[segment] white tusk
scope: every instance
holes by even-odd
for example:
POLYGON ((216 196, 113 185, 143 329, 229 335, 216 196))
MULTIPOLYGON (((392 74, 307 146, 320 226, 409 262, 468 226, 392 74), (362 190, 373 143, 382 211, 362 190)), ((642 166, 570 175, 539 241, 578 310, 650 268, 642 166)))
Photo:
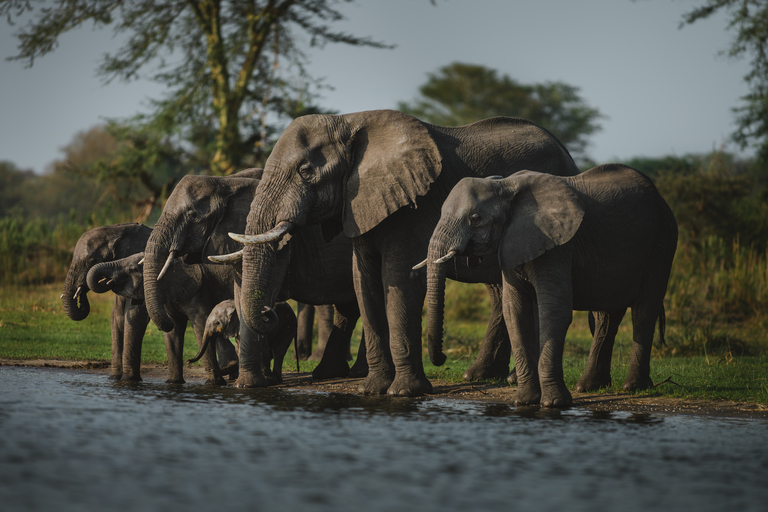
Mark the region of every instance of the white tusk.
POLYGON ((257 235, 249 235, 233 233, 230 232, 229 235, 232 239, 244 244, 260 244, 269 242, 280 238, 293 228, 293 223, 289 221, 281 221, 272 229, 264 233, 257 235))
POLYGON ((449 260, 454 257, 457 253, 457 250, 453 250, 432 263, 436 264, 440 264, 445 262, 449 260))
POLYGON ((63 292, 60 297, 60 299, 64 299, 65 295, 63 292))
POLYGON ((105 277, 103 278, 98 281, 98 284, 100 284, 107 280, 108 278, 105 277))
POLYGON ((74 300, 77 300, 79 297, 82 291, 82 286, 80 286, 76 291, 73 297, 74 300))
POLYGON ((138 265, 143 265, 144 263, 144 258, 142 258, 138 263, 138 265))
POLYGON ((108 286, 110 286, 115 283, 114 279, 109 279, 109 281, 105 284, 108 286))
POLYGON ((164 276, 170 266, 172 262, 175 257, 176 251, 171 251, 166 261, 164 266, 159 274, 157 278, 158 281, 164 276))
POLYGON ((412 270, 416 270, 426 266, 427 262, 427 259, 423 260, 423 261, 412 267, 412 270))
POLYGON ((214 255, 208 256, 209 260, 214 263, 235 263, 242 260, 243 254, 243 250, 240 250, 234 253, 223 255, 214 255))

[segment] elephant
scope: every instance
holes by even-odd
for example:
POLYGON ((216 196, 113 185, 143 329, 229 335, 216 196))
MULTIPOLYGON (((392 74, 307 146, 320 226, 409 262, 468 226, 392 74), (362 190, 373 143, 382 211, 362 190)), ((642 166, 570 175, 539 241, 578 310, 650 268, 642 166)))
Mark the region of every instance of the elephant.
MULTIPOLYGON (((96 264, 120 259, 143 251, 151 232, 149 227, 135 223, 123 223, 90 229, 81 235, 74 249, 72 261, 66 277, 63 292, 61 296, 65 313, 71 320, 80 321, 86 318, 91 310, 87 295, 89 288, 86 281, 88 271, 96 264)), ((133 381, 140 381, 141 343, 150 318, 143 304, 135 304, 121 296, 115 296, 111 316, 112 359, 110 379, 133 381)))
MULTIPOLYGON (((462 177, 504 175, 531 168, 558 175, 577 175, 579 170, 565 147, 549 132, 531 122, 516 118, 491 118, 461 127, 438 127, 396 111, 380 110, 340 115, 308 115, 295 119, 279 138, 267 162, 248 215, 246 231, 233 236, 246 245, 242 253, 243 297, 241 320, 253 330, 263 332, 267 327, 261 311, 278 300, 279 290, 275 284, 284 272, 277 257, 284 238, 318 223, 326 240, 340 232, 353 239, 355 288, 363 320, 369 372, 359 389, 362 394, 406 396, 418 396, 433 390, 423 368, 421 349, 421 312, 426 292, 426 272, 409 270, 426 254, 430 237, 440 217, 440 207, 452 188, 462 177)), ((478 263, 456 260, 448 275, 458 281, 494 283, 488 291, 499 294, 502 275, 496 263, 489 260, 478 263)), ((484 354, 503 360, 506 343, 506 368, 509 363, 509 342, 502 327, 499 298, 484 343, 484 354)))
MULTIPOLYGON (((319 305, 315 306, 299 302, 297 305, 297 318, 300 326, 297 337, 297 351, 299 355, 299 359, 305 359, 311 361, 321 361, 325 349, 325 345, 333 326, 334 310, 332 305, 319 305), (312 342, 315 316, 318 320, 318 344, 315 351, 312 350, 312 342)), ((351 360, 351 355, 348 350, 347 357, 347 361, 351 360)))
MULTIPOLYGON (((216 305, 212 310, 206 320, 202 344, 197 355, 187 361, 187 363, 192 363, 197 361, 212 349, 208 348, 213 340, 215 346, 223 344, 230 345, 229 338, 235 338, 237 351, 239 352, 240 323, 234 300, 228 299, 216 305)), ((282 365, 286 351, 291 341, 297 337, 297 318, 290 306, 285 303, 278 303, 275 308, 280 328, 277 332, 270 335, 270 341, 271 355, 274 362, 273 374, 282 377, 282 365)), ((214 369, 218 366, 214 357, 212 362, 214 369)))
MULTIPOLYGON (((169 368, 168 383, 183 383, 183 343, 187 322, 191 322, 199 347, 203 342, 206 320, 216 304, 233 297, 234 272, 231 268, 208 264, 186 264, 180 259, 172 262, 165 277, 166 290, 163 306, 173 321, 174 327, 165 337, 169 368)), ((88 271, 87 280, 89 288, 97 293, 113 292, 134 301, 145 301, 145 290, 142 265, 145 253, 137 254, 111 262, 106 262, 95 265, 88 271)), ((225 384, 223 376, 238 371, 238 357, 230 342, 216 347, 224 370, 220 370, 213 353, 209 351, 204 361, 207 377, 206 384, 225 384)))
MULTIPOLYGON (((664 299, 678 238, 678 227, 673 213, 648 177, 623 164, 606 164, 572 177, 561 177, 530 171, 518 172, 506 178, 465 178, 456 185, 442 206, 440 219, 430 239, 427 261, 430 294, 428 319, 430 357, 437 362, 443 361, 441 342, 445 275, 453 260, 464 256, 495 260, 502 270, 504 315, 511 332, 514 317, 524 319, 516 325, 520 333, 510 333, 518 381, 516 403, 555 407, 571 406, 572 397, 564 382, 562 364, 564 339, 575 310, 607 311, 616 320, 610 327, 616 329, 627 308, 632 308, 633 340, 629 371, 623 387, 628 390, 651 388, 650 361, 654 330, 658 319, 661 342, 664 343, 664 299), (538 314, 539 344, 534 333, 535 316, 538 314)), ((595 379, 610 379, 610 364, 599 367, 600 353, 611 355, 613 338, 606 346, 592 346, 585 372, 595 379)))
MULTIPOLYGON (((181 179, 170 196, 147 242, 143 272, 147 309, 152 320, 161 330, 167 332, 175 327, 163 306, 166 294, 171 293, 164 284, 166 272, 162 271, 180 256, 189 263, 205 262, 211 255, 216 262, 230 263, 234 273, 234 300, 240 316, 240 265, 235 257, 226 256, 241 249, 241 245, 228 236, 228 232, 244 230, 247 213, 260 181, 242 172, 228 177, 186 176, 181 179)), ((336 308, 334 323, 321 361, 312 373, 316 379, 346 376, 352 371, 346 361, 348 342, 359 316, 352 278, 352 242, 341 235, 325 245, 317 227, 298 234, 282 246, 281 259, 289 278, 275 284, 284 292, 282 300, 292 299, 309 304, 334 304, 336 308), (315 240, 324 244, 320 250, 315 250, 315 240)), ((269 377, 269 349, 262 336, 241 322, 238 387, 266 386, 275 379, 269 377), (254 380, 252 375, 259 375, 261 380, 254 380)), ((367 372, 364 359, 359 357, 353 368, 356 372, 367 372)), ((365 345, 361 342, 362 354, 365 345)))

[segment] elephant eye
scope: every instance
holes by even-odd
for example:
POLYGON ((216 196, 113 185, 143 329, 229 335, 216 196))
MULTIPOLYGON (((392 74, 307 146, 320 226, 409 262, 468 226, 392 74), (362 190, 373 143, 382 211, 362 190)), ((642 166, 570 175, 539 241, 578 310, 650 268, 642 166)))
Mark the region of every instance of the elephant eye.
POLYGON ((314 174, 315 168, 310 164, 305 162, 299 169, 299 173, 301 177, 305 180, 311 179, 314 174))
POLYGON ((482 219, 480 215, 478 213, 474 213, 469 216, 469 219, 470 225, 476 225, 480 223, 482 219))

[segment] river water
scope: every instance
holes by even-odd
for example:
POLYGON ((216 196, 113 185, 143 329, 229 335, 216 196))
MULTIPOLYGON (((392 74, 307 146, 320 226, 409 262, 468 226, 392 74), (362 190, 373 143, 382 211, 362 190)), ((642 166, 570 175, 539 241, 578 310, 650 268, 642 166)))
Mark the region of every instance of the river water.
POLYGON ((172 510, 431 511, 530 510, 541 511, 622 510, 765 511, 768 500, 768 421, 588 411, 576 408, 561 411, 425 398, 363 397, 264 389, 251 390, 213 389, 194 384, 172 387, 155 380, 132 384, 110 382, 105 376, 72 371, 0 367, 0 511, 71 510, 172 510))

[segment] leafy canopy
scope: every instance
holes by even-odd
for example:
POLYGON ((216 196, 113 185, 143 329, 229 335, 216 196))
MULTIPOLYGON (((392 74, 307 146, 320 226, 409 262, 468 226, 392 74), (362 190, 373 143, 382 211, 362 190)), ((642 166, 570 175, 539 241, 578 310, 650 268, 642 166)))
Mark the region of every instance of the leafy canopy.
POLYGON ((507 116, 524 118, 542 126, 552 132, 569 150, 575 157, 584 158, 589 136, 600 130, 598 119, 603 117, 598 110, 587 105, 578 93, 578 88, 562 82, 548 82, 540 84, 522 84, 505 75, 499 75, 497 71, 483 66, 455 62, 441 68, 435 73, 429 73, 427 82, 418 89, 421 96, 410 103, 400 102, 398 106, 399 110, 431 123, 446 126, 460 126, 485 118, 497 116, 507 116))
POLYGON ((736 116, 737 129, 732 135, 733 139, 743 149, 753 145, 757 148, 759 160, 768 163, 768 0, 706 0, 702 6, 693 9, 684 15, 681 27, 709 17, 718 12, 726 11, 729 17, 728 28, 737 31, 726 54, 731 57, 740 58, 748 55, 751 59, 751 70, 744 78, 749 87, 749 93, 741 98, 744 104, 733 109, 736 116))
MULTIPOLYGON (((195 0, 175 1, 139 0, 60 0, 40 4, 26 0, 0 0, 0 14, 11 23, 21 18, 31 20, 15 34, 19 42, 18 53, 10 58, 32 66, 36 59, 55 51, 61 34, 91 22, 95 28, 109 27, 124 44, 116 53, 104 55, 96 73, 107 82, 116 79, 130 81, 144 76, 167 86, 167 96, 152 101, 153 113, 132 120, 129 141, 135 141, 137 133, 145 139, 158 141, 154 146, 163 152, 169 141, 185 148, 187 162, 209 169, 212 174, 228 174, 246 165, 252 165, 264 159, 270 135, 275 132, 279 121, 317 110, 311 103, 317 92, 306 85, 310 80, 303 68, 306 57, 300 46, 307 36, 311 45, 338 43, 376 47, 386 47, 381 43, 332 30, 329 25, 345 18, 336 6, 353 0, 195 0)), ((151 162, 143 171, 152 173, 151 162)))

